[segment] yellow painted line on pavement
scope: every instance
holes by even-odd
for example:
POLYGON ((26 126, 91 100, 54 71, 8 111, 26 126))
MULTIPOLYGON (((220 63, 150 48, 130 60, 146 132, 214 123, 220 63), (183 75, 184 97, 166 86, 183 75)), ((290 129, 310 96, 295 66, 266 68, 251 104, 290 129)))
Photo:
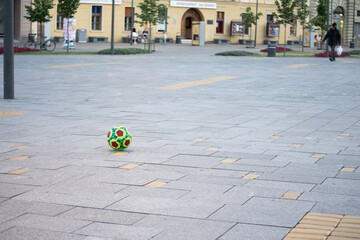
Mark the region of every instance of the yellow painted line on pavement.
POLYGON ((89 66, 97 64, 98 63, 85 63, 81 64, 74 64, 64 65, 60 65, 45 67, 47 69, 58 69, 67 68, 74 67, 89 66))
POLYGON ((0 118, 5 117, 7 117, 19 115, 25 114, 28 112, 13 111, 0 111, 0 118))
POLYGON ((210 84, 212 83, 224 81, 237 78, 239 76, 221 76, 219 77, 218 77, 206 79, 190 82, 188 82, 172 85, 161 87, 158 89, 175 90, 192 87, 201 85, 210 84))
POLYGON ((293 65, 285 66, 285 68, 299 68, 308 66, 311 64, 295 64, 297 65, 293 65))

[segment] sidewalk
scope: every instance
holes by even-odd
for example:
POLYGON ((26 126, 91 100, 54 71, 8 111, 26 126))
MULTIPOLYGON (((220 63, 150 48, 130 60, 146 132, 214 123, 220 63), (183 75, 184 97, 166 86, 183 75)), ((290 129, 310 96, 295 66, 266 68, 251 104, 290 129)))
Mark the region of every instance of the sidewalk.
MULTIPOLYGON (((215 52, 246 47, 238 45, 207 45, 203 47, 170 44, 158 46, 156 53, 126 56, 59 54, 15 55, 15 100, 0 100, 0 240, 135 240, 226 240, 261 240, 302 239, 303 233, 309 238, 334 239, 347 236, 359 240, 360 218, 360 114, 359 58, 339 58, 334 62, 321 58, 286 58, 232 57, 214 56, 215 52), (109 130, 118 124, 127 127, 133 137, 131 145, 124 152, 115 152, 108 146, 106 137, 109 130)), ((78 44, 76 50, 104 49, 111 44, 78 44)), ((115 47, 129 47, 125 43, 115 47)))

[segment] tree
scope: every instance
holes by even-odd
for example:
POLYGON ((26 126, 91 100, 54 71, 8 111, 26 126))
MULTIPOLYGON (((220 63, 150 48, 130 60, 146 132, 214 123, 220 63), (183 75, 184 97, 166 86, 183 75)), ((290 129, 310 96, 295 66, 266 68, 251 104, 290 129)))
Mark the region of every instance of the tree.
POLYGON ((156 3, 160 0, 143 0, 145 1, 141 3, 140 2, 138 6, 140 9, 141 13, 135 13, 135 16, 141 20, 136 20, 135 22, 140 24, 140 26, 144 26, 148 27, 149 31, 148 51, 150 52, 151 46, 152 27, 153 25, 157 25, 159 23, 163 23, 167 24, 167 19, 168 17, 166 16, 167 8, 164 4, 158 4, 156 3))
POLYGON ((69 43, 70 45, 69 38, 70 40, 69 33, 69 19, 74 17, 75 13, 76 13, 78 8, 80 4, 80 0, 58 0, 58 7, 60 11, 60 12, 64 18, 67 18, 67 34, 68 38, 67 47, 67 54, 69 51, 69 43))
POLYGON ((25 18, 31 22, 38 22, 40 25, 40 34, 43 35, 43 23, 48 22, 51 20, 51 16, 49 10, 53 8, 54 7, 53 0, 35 0, 29 5, 31 6, 25 6, 28 16, 24 16, 25 18))
POLYGON ((294 10, 297 4, 297 0, 279 0, 281 1, 275 0, 275 4, 277 9, 277 13, 273 13, 274 16, 279 24, 283 24, 284 26, 284 55, 285 57, 286 47, 286 28, 287 24, 291 24, 296 18, 296 14, 295 16, 294 10))
POLYGON ((305 28, 309 28, 309 24, 307 20, 308 16, 309 16, 309 12, 307 2, 307 0, 297 0, 297 13, 296 18, 300 20, 300 25, 302 26, 303 32, 302 50, 303 52, 304 50, 304 32, 305 28))
MULTIPOLYGON (((241 13, 240 15, 243 19, 244 21, 244 25, 247 25, 250 29, 254 23, 255 26, 256 25, 258 20, 262 14, 260 11, 258 14, 254 14, 251 10, 251 7, 247 7, 245 13, 241 13)), ((250 41, 251 39, 251 29, 250 31, 250 41)))
MULTIPOLYGON (((321 39, 323 39, 324 35, 324 33, 326 30, 327 9, 326 4, 326 0, 319 0, 319 3, 316 10, 317 12, 317 16, 312 19, 311 19, 310 23, 317 27, 321 30, 321 39)), ((321 42, 321 47, 319 48, 322 48, 322 44, 321 42)))

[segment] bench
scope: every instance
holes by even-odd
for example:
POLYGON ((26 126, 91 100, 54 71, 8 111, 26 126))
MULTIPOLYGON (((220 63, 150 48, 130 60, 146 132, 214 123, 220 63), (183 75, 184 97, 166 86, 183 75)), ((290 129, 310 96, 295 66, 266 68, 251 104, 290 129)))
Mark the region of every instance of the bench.
POLYGON ((228 39, 214 39, 213 43, 216 44, 229 44, 230 42, 230 40, 228 39))
POLYGON ((247 39, 239 39, 239 44, 252 44, 253 42, 253 40, 247 39))
POLYGON ((300 41, 296 40, 288 40, 287 43, 289 45, 300 45, 300 41))
POLYGON ((271 44, 275 44, 278 45, 278 41, 271 39, 264 39, 263 42, 265 45, 271 44))
POLYGON ((108 38, 106 37, 98 37, 90 36, 88 38, 90 43, 91 42, 108 42, 108 38))

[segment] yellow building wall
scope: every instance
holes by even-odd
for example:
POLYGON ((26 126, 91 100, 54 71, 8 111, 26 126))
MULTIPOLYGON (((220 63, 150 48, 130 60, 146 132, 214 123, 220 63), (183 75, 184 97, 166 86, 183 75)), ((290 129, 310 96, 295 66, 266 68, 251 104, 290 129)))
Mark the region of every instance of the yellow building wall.
MULTIPOLYGON (((237 44, 239 39, 250 39, 250 35, 238 36, 230 36, 230 27, 231 21, 238 21, 241 19, 240 14, 245 11, 249 6, 255 14, 256 4, 255 0, 235 0, 231 2, 217 2, 217 9, 207 9, 201 8, 197 9, 205 22, 205 42, 209 43, 213 42, 214 38, 229 39, 232 43, 237 44), (218 11, 225 12, 224 27, 224 34, 216 34, 216 15, 218 11), (207 20, 212 20, 214 24, 207 24, 207 20)), ((75 15, 76 21, 76 29, 87 29, 87 37, 91 36, 108 37, 109 42, 111 38, 111 28, 112 4, 89 4, 81 3, 75 15), (92 6, 102 6, 102 30, 91 30, 91 14, 92 6)), ((258 11, 263 14, 258 21, 257 32, 257 44, 263 44, 263 39, 272 39, 277 40, 280 44, 284 44, 284 26, 280 25, 280 37, 270 37, 266 36, 267 14, 271 14, 277 10, 273 0, 258 0, 258 11)), ((170 7, 169 1, 160 1, 159 3, 165 4, 168 8, 168 14, 167 37, 171 38, 175 41, 176 36, 181 35, 181 21, 184 13, 191 8, 179 7, 170 7)), ((120 5, 115 4, 114 33, 114 42, 122 42, 122 37, 130 35, 130 31, 124 31, 125 7, 131 7, 131 0, 122 0, 120 5)), ((63 31, 56 29, 56 5, 51 11, 52 18, 51 23, 51 37, 63 37, 63 31)), ((286 40, 299 40, 302 33, 302 28, 298 22, 296 36, 290 36, 290 26, 287 24, 286 35, 286 40)), ((153 26, 152 31, 152 37, 162 37, 162 32, 157 32, 157 26, 153 26)), ((140 13, 140 8, 137 7, 141 0, 134 0, 133 6, 135 7, 135 12, 140 13)), ((251 39, 254 40, 255 34, 255 24, 249 30, 251 33, 251 39)), ((145 29, 140 24, 136 23, 134 25, 137 31, 145 29)))

